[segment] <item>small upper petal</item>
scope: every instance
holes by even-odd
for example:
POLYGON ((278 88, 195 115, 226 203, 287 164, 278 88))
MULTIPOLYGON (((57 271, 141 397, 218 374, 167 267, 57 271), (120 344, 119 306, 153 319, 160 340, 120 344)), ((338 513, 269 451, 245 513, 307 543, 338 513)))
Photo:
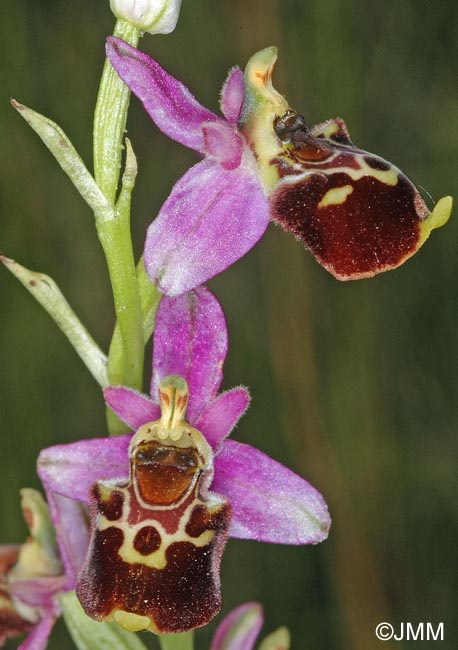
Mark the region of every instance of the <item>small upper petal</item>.
POLYGON ((227 351, 228 342, 225 317, 221 307, 215 296, 207 288, 201 287, 195 290, 174 298, 166 297, 162 299, 157 312, 153 352, 153 372, 151 386, 151 396, 157 399, 159 383, 166 375, 177 374, 187 380, 190 395, 187 410, 187 419, 194 423, 206 406, 216 395, 222 380, 222 367, 227 351))
POLYGON ((158 216, 149 227, 145 245, 145 264, 148 275, 163 293, 173 296, 182 293, 202 284, 225 269, 249 251, 263 235, 269 222, 269 208, 251 160, 245 160, 252 155, 248 152, 243 157, 241 166, 234 170, 226 170, 213 160, 207 159, 192 167, 175 185, 171 194, 162 207, 158 216))
POLYGON ((241 605, 229 613, 222 621, 218 627, 212 641, 210 650, 252 650, 263 624, 263 611, 261 605, 255 602, 248 602, 241 605))
POLYGON ((201 127, 206 122, 221 119, 200 104, 193 96, 185 85, 166 72, 156 61, 146 54, 116 37, 108 37, 107 42, 107 55, 116 70, 125 83, 142 102, 146 110, 161 131, 176 141, 201 153, 205 152, 201 127))
POLYGON ((159 419, 160 415, 160 409, 157 403, 155 403, 148 397, 133 389, 121 386, 111 386, 104 389, 104 398, 109 407, 127 424, 134 430, 146 423, 159 419))
POLYGON ((215 473, 212 489, 228 497, 233 509, 233 517, 229 536, 268 542, 290 544, 314 544, 324 540, 327 536, 330 525, 330 518, 326 504, 321 494, 305 480, 262 452, 248 445, 227 439, 220 454, 215 457, 215 473))
POLYGON ((203 132, 206 155, 215 158, 218 163, 225 169, 230 170, 240 166, 244 144, 242 136, 238 134, 236 130, 223 122, 210 122, 202 127, 203 132))
POLYGON ((244 97, 244 76, 242 71, 239 67, 234 67, 229 72, 221 92, 221 97, 220 104, 222 113, 230 124, 236 125, 239 118, 240 113, 244 97))
POLYGON ((250 402, 250 396, 247 388, 242 387, 238 387, 227 391, 216 397, 214 401, 209 404, 207 408, 193 425, 204 434, 205 438, 216 452, 219 450, 224 440, 231 432, 245 412, 250 402))

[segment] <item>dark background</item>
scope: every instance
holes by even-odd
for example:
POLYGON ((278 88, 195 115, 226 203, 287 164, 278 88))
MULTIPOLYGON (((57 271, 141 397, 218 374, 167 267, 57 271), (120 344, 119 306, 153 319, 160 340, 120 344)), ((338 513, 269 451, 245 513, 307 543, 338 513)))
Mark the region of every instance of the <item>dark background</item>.
MULTIPOLYGON (((222 567, 224 612, 249 599, 265 605, 265 633, 284 623, 292 630, 294 650, 368 650, 412 645, 377 641, 373 630, 380 621, 445 624, 445 640, 422 647, 456 648, 457 526, 457 328, 458 226, 455 214, 446 227, 434 233, 421 251, 401 268, 370 280, 339 284, 295 240, 273 226, 251 254, 209 284, 226 308, 231 344, 223 386, 250 385, 254 403, 233 436, 261 448, 311 480, 325 495, 334 521, 329 540, 317 547, 286 547, 231 540, 222 567)), ((355 143, 396 163, 436 200, 445 194, 457 194, 458 94, 456 71, 458 44, 458 5, 455 0, 226 0, 184 0, 180 21, 173 35, 142 38, 141 45, 187 85, 203 103, 216 111, 219 90, 229 66, 243 63, 258 49, 276 43, 281 51, 273 83, 312 124, 337 115, 345 118, 355 143)), ((105 350, 114 320, 107 274, 90 212, 44 146, 7 103, 11 95, 60 123, 87 163, 91 164, 91 120, 103 59, 103 41, 115 25, 107 0, 2 0, 0 93, 1 141, 0 249, 30 268, 50 274, 105 350)), ((106 434, 101 392, 55 325, 12 276, 0 268, 1 539, 5 542, 22 541, 26 533, 18 503, 21 486, 39 487, 34 468, 39 449, 52 444, 106 434)), ((196 159, 194 154, 160 134, 134 99, 127 126, 141 166, 132 210, 136 254, 141 252, 145 229, 178 178, 196 159)), ((61 623, 52 637, 51 649, 72 648, 61 623)), ((197 634, 197 650, 206 648, 215 624, 197 634)))

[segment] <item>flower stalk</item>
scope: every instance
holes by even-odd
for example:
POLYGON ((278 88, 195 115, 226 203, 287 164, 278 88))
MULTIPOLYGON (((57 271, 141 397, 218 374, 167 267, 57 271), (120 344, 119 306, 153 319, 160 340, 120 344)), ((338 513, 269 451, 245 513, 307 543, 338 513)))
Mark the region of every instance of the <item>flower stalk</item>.
POLYGON ((159 639, 161 650, 193 650, 194 646, 194 636, 193 631, 179 634, 173 634, 163 635, 159 637, 159 639))
MULTIPOLYGON (((94 141, 93 146, 95 179, 100 188, 110 202, 114 204, 118 185, 121 164, 122 148, 122 140, 126 124, 130 95, 130 90, 121 80, 109 61, 105 60, 94 117, 94 141)), ((140 37, 140 30, 132 24, 122 20, 117 20, 113 33, 132 45, 137 45, 140 37)))
MULTIPOLYGON (((111 383, 122 383, 141 389, 143 376, 144 342, 141 306, 130 229, 130 201, 137 171, 136 159, 130 143, 126 140, 126 160, 121 189, 114 218, 98 223, 97 230, 107 261, 114 298, 117 321, 108 362, 108 375, 111 383)), ((97 184, 110 203, 115 204, 121 165, 123 135, 125 130, 130 96, 130 91, 121 80, 109 61, 105 60, 94 117, 94 173, 97 184)), ((133 45, 138 43, 140 32, 138 28, 123 20, 117 20, 114 33, 133 45)), ((111 434, 120 433, 125 430, 114 416, 108 416, 108 426, 111 434)))
POLYGON ((98 235, 105 253, 112 285, 116 314, 119 325, 123 347, 123 356, 116 359, 116 363, 109 359, 108 366, 109 383, 124 383, 135 388, 142 388, 144 346, 142 318, 136 271, 130 231, 130 215, 131 193, 134 186, 137 169, 136 159, 130 142, 126 139, 126 161, 121 190, 116 207, 116 216, 112 219, 98 223, 98 235))

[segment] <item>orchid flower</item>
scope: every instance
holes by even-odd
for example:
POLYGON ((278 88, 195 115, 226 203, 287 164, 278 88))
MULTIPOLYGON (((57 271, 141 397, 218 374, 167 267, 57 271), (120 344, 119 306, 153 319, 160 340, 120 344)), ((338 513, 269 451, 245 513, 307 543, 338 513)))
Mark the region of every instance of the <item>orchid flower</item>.
POLYGON ((272 88, 271 80, 277 49, 270 47, 255 54, 246 65, 245 76, 238 67, 231 70, 222 89, 220 106, 224 117, 220 117, 202 106, 184 85, 169 74, 151 57, 115 37, 109 37, 106 54, 122 79, 140 100, 158 128, 171 138, 204 156, 204 160, 192 167, 176 184, 147 233, 144 255, 145 267, 150 278, 163 293, 173 296, 194 288, 225 269, 251 249, 263 235, 271 219, 299 238, 325 268, 340 280, 365 278, 398 266, 417 251, 433 229, 446 222, 451 211, 452 197, 442 197, 431 213, 413 184, 399 169, 381 158, 360 149, 352 143, 345 123, 339 117, 309 129, 302 117, 290 109, 286 99, 272 88))
POLYGON ((22 545, 0 546, 0 646, 8 638, 27 632, 27 637, 19 646, 19 650, 44 650, 50 633, 56 619, 60 615, 60 611, 57 594, 64 589, 65 577, 55 541, 54 534, 46 504, 39 493, 31 489, 22 489, 21 494, 22 498, 21 503, 25 519, 32 536, 22 545))
POLYGON ((220 608, 218 565, 226 536, 287 544, 315 544, 325 539, 331 522, 322 495, 302 478, 252 446, 226 439, 245 411, 250 400, 247 389, 239 387, 218 394, 228 342, 224 313, 215 297, 204 286, 193 291, 175 298, 163 297, 158 310, 154 338, 151 393, 149 397, 127 387, 115 386, 104 389, 106 402, 137 434, 103 439, 91 439, 45 449, 39 456, 38 471, 53 507, 52 511, 67 572, 75 580, 80 571, 77 592, 86 611, 97 620, 115 620, 131 631, 145 628, 161 632, 178 632, 208 622, 220 608), (92 505, 92 536, 86 560, 72 549, 76 525, 64 532, 62 506, 76 501, 92 505), (159 592, 153 592, 173 551, 175 570, 159 592), (204 544, 205 556, 188 555, 204 544), (203 579, 203 597, 195 583, 203 579), (169 588, 178 580, 180 589, 169 588), (168 470, 160 469, 163 458, 168 470))
MULTIPOLYGON (((258 637, 263 624, 263 611, 261 605, 255 602, 248 602, 239 606, 230 612, 220 623, 212 640, 210 650, 253 650, 256 641, 258 637)), ((289 650, 290 644, 290 636, 288 630, 283 627, 277 630, 266 637, 259 647, 259 650, 289 650)))

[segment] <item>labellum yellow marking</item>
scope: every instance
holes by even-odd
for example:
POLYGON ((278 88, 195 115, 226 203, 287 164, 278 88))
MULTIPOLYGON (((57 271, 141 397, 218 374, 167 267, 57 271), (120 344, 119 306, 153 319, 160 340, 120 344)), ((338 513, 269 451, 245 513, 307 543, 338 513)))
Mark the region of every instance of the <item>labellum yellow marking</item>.
POLYGON ((116 610, 113 614, 113 620, 126 630, 133 632, 137 632, 143 630, 148 629, 150 625, 150 619, 145 616, 139 615, 121 610, 116 610))
POLYGON ((200 500, 193 500, 180 519, 178 529, 171 533, 167 533, 161 524, 155 520, 145 520, 134 525, 128 523, 130 509, 128 503, 129 496, 127 490, 120 489, 125 498, 121 520, 111 521, 102 515, 98 516, 98 530, 102 531, 108 528, 119 528, 123 533, 123 543, 118 552, 121 558, 128 563, 140 563, 152 568, 162 569, 167 565, 166 552, 169 546, 175 542, 188 542, 197 547, 205 546, 213 539, 215 531, 207 530, 198 537, 193 537, 184 532, 192 511, 196 505, 209 505, 200 500), (161 538, 161 543, 158 549, 147 555, 140 554, 134 547, 134 540, 139 530, 153 523, 161 538))
POLYGON ((419 246, 423 244, 429 236, 432 230, 443 226, 448 220, 452 211, 453 200, 451 196, 445 196, 439 200, 428 217, 420 224, 420 233, 419 246))
POLYGON ((346 200, 349 195, 353 192, 353 186, 350 185, 346 185, 341 187, 331 189, 326 193, 318 204, 317 208, 323 208, 328 206, 333 205, 343 204, 346 200))
MULTIPOLYGON (((392 164, 388 170, 380 170, 374 169, 368 165, 364 159, 364 155, 369 155, 352 153, 353 159, 358 163, 359 169, 339 165, 335 167, 330 166, 333 160, 345 152, 345 145, 340 145, 341 149, 339 149, 329 158, 324 161, 307 161, 307 170, 304 172, 304 165, 291 158, 294 153, 294 148, 290 145, 286 145, 279 157, 283 157, 292 166, 294 170, 305 173, 321 172, 329 176, 335 173, 346 173, 351 179, 356 181, 366 176, 370 176, 383 183, 390 186, 397 186, 400 170, 392 164)), ((286 176, 283 180, 295 182, 297 181, 298 176, 291 175, 290 179, 286 176)))
POLYGON ((315 127, 314 126, 314 131, 319 129, 320 133, 326 138, 330 139, 332 135, 338 132, 340 126, 334 121, 329 119, 329 121, 315 127))
POLYGON ((383 183, 392 186, 396 186, 398 182, 398 174, 401 172, 394 166, 387 170, 376 170, 369 166, 364 159, 363 155, 357 155, 355 156, 361 168, 359 171, 354 169, 345 169, 345 171, 353 180, 357 180, 364 176, 371 176, 383 183))

